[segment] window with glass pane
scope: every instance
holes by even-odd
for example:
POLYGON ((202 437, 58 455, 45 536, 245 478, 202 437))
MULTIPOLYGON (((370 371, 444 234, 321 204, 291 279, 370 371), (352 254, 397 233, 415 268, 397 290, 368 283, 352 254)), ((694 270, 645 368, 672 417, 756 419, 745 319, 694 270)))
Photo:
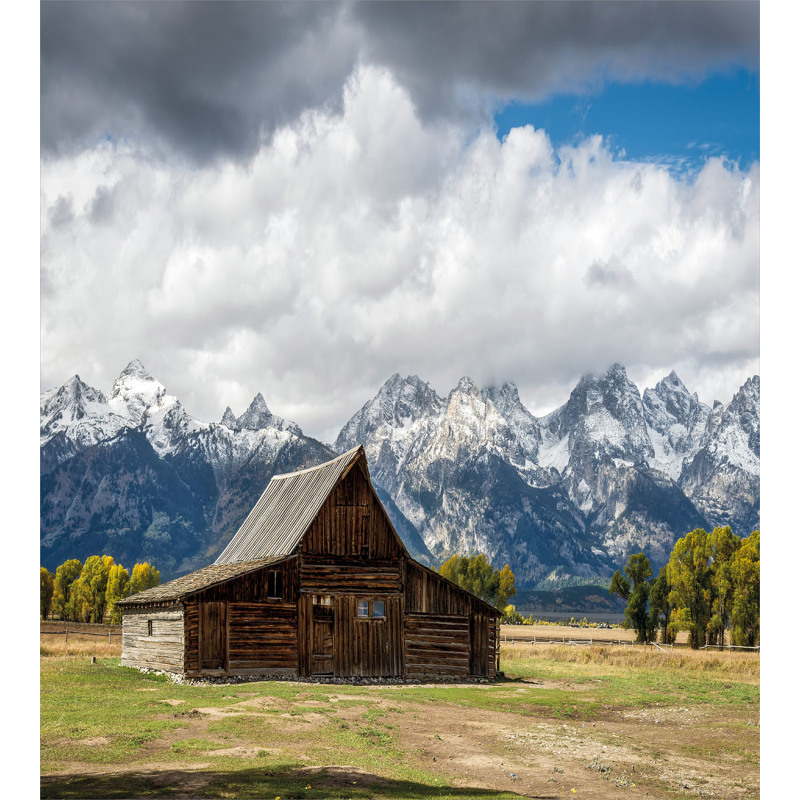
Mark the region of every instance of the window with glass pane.
POLYGON ((385 617, 385 605, 384 601, 376 600, 373 603, 373 608, 372 617, 385 617))
POLYGON ((359 600, 357 608, 357 615, 360 617, 369 617, 369 601, 365 600, 359 600))

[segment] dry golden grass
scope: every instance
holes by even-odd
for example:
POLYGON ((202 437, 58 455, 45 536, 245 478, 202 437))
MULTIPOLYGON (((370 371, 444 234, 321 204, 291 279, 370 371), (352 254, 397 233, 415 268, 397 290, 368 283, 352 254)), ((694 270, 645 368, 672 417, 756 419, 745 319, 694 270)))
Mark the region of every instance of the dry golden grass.
POLYGON ((568 663, 637 668, 650 668, 660 671, 727 674, 748 681, 758 682, 760 675, 760 654, 756 652, 705 651, 682 648, 665 653, 654 648, 592 645, 575 646, 552 644, 501 644, 500 657, 501 669, 513 672, 513 664, 538 659, 568 663))
POLYGON ((108 638, 109 626, 96 625, 79 626, 85 629, 78 632, 79 625, 73 624, 68 625, 69 632, 65 637, 64 632, 65 623, 45 622, 41 624, 40 635, 40 657, 54 657, 77 656, 104 658, 121 657, 121 626, 114 626, 111 630, 111 639, 108 638))
MULTIPOLYGON (((502 643, 503 638, 521 640, 556 638, 563 638, 577 640, 593 639, 602 640, 620 640, 633 643, 636 637, 635 630, 627 630, 619 627, 611 628, 573 628, 568 625, 500 625, 500 638, 502 643)), ((683 631, 678 634, 676 644, 688 644, 688 632, 683 631)))

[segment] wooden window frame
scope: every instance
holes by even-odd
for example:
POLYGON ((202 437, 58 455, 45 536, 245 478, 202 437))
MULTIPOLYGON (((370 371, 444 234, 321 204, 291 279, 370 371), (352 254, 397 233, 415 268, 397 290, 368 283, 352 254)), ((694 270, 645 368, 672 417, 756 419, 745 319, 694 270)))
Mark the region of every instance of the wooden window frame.
POLYGON ((386 599, 371 599, 358 599, 356 609, 356 619, 361 620, 386 620, 386 599), (374 602, 379 602, 383 604, 383 615, 375 615, 374 610, 374 602), (366 614, 361 614, 362 604, 366 604, 366 614))
POLYGON ((332 604, 332 600, 330 595, 320 595, 314 594, 312 604, 316 606, 326 607, 330 607, 332 604))
POLYGON ((148 619, 147 624, 147 636, 152 638, 153 634, 153 619, 148 619))
POLYGON ((268 583, 267 600, 283 600, 283 588, 282 583, 283 573, 279 570, 268 570, 268 583))

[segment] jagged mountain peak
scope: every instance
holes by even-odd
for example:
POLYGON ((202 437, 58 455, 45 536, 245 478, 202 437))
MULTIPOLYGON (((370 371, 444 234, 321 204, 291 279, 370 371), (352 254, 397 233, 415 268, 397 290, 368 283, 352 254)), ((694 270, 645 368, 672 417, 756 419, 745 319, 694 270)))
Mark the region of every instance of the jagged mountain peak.
POLYGON ((235 429, 237 426, 237 419, 233 413, 229 405, 225 411, 219 423, 231 429, 235 429))
POLYGON ((514 382, 505 382, 501 384, 489 386, 484 389, 485 393, 492 399, 507 399, 513 402, 521 402, 519 396, 518 388, 514 382))
POLYGON ((241 429, 254 431, 270 427, 273 421, 273 416, 266 404, 263 396, 260 392, 257 393, 247 409, 236 421, 236 426, 241 429))
POLYGON ((381 386, 373 398, 365 403, 357 413, 345 424, 336 440, 335 447, 340 453, 359 444, 370 440, 378 430, 403 430, 413 425, 422 418, 438 412, 444 401, 436 393, 429 383, 422 381, 417 375, 402 377, 399 373, 395 373, 381 386))
POLYGON ((696 392, 691 394, 673 369, 669 375, 659 381, 655 387, 646 389, 643 395, 643 403, 649 424, 662 431, 664 425, 677 421, 685 425, 694 408, 700 405, 696 392))
MULTIPOLYGON (((272 413, 268 407, 262 393, 258 392, 245 412, 228 427, 239 430, 258 431, 272 429, 283 431, 288 431, 298 436, 303 435, 300 427, 294 422, 286 420, 272 413)), ((234 416, 231 411, 231 418, 234 416)))
POLYGON ((139 359, 133 359, 123 370, 113 384, 111 395, 111 400, 121 401, 129 405, 132 413, 136 416, 141 416, 151 406, 161 407, 175 403, 175 398, 166 394, 166 388, 147 370, 139 359))
POLYGON ((649 461, 650 466, 660 470, 676 481, 681 474, 686 460, 693 457, 702 445, 711 410, 708 406, 700 402, 696 392, 691 394, 673 369, 669 375, 659 381, 655 387, 646 389, 642 399, 645 417, 654 452, 649 461))
POLYGON ((79 375, 75 374, 62 385, 41 394, 40 401, 40 412, 42 433, 58 425, 63 425, 76 422, 91 415, 99 405, 104 413, 107 409, 107 399, 101 391, 90 386, 81 380, 79 375))
POLYGON ((146 378, 152 378, 152 376, 146 368, 141 360, 136 358, 131 360, 123 370, 120 375, 137 375, 146 378))
POLYGON ((476 394, 480 394, 481 390, 473 380, 468 376, 462 376, 459 380, 454 390, 453 391, 476 394))

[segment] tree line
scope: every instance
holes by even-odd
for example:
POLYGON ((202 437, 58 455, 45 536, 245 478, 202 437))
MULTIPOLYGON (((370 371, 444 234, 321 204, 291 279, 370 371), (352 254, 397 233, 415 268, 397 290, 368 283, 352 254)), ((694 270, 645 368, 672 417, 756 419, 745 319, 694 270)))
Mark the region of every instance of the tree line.
POLYGON ((515 576, 507 563, 500 571, 491 565, 483 553, 472 556, 453 556, 440 566, 438 572, 444 577, 488 602, 500 611, 505 611, 509 598, 516 594, 515 576))
POLYGON ((116 605, 119 600, 160 584, 160 572, 148 562, 136 563, 130 573, 120 564, 115 563, 113 557, 92 555, 83 563, 78 559, 70 559, 62 563, 53 574, 46 567, 40 567, 40 612, 43 620, 51 616, 61 620, 101 623, 108 613, 111 624, 121 624, 122 612, 116 605))
POLYGON ((650 562, 643 553, 631 555, 624 569, 625 575, 618 571, 613 575, 609 591, 627 601, 624 627, 635 629, 639 643, 654 641, 656 632, 660 630, 662 643, 673 643, 679 631, 688 631, 690 648, 697 649, 706 645, 721 645, 725 643, 725 629, 730 630, 730 643, 737 646, 756 646, 760 636, 760 532, 756 531, 746 538, 739 538, 726 526, 716 528, 709 534, 703 529, 696 529, 677 541, 667 563, 654 578, 650 562))

